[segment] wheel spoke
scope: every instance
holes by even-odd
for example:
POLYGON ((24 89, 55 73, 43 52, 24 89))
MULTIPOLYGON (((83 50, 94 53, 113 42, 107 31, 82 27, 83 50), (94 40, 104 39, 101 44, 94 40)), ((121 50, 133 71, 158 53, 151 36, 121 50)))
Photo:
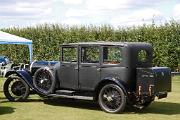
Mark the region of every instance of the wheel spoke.
POLYGON ((116 112, 122 110, 120 109, 124 109, 125 103, 126 102, 124 98, 123 100, 122 97, 125 97, 123 92, 120 87, 117 87, 119 86, 112 84, 108 84, 110 85, 107 85, 103 87, 101 92, 100 93, 101 97, 100 95, 100 100, 101 104, 100 104, 105 111, 110 112, 116 112))
POLYGON ((38 89, 39 87, 39 90, 44 92, 49 90, 50 89, 52 85, 52 81, 51 74, 50 75, 49 71, 43 69, 40 71, 39 72, 36 77, 34 81, 34 82, 37 87, 38 89))

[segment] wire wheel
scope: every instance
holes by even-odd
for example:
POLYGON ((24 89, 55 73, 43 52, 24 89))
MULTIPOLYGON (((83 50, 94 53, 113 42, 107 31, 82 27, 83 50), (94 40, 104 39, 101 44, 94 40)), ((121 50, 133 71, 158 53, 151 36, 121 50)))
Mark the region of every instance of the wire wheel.
POLYGON ((104 110, 105 112, 114 113, 118 113, 123 111, 126 105, 126 98, 124 93, 122 89, 118 85, 114 84, 109 84, 105 85, 100 91, 99 96, 99 104, 103 111, 104 110))
POLYGON ((8 77, 4 84, 3 90, 4 88, 4 94, 9 101, 14 101, 12 102, 21 101, 25 101, 29 95, 30 89, 29 87, 23 79, 19 77, 15 76, 12 76, 8 77))
POLYGON ((55 87, 55 80, 54 76, 52 72, 49 68, 40 68, 40 69, 36 71, 34 76, 33 79, 33 83, 34 85, 38 90, 40 92, 44 95, 48 95, 48 94, 52 93, 55 87))

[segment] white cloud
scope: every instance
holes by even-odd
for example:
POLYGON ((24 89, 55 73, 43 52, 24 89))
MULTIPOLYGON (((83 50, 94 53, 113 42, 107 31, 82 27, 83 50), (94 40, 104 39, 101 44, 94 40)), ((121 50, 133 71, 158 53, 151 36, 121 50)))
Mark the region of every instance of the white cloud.
MULTIPOLYGON (((114 26, 121 25, 125 26, 128 25, 139 25, 145 23, 152 23, 152 19, 156 21, 160 21, 169 18, 166 12, 164 14, 160 11, 168 11, 162 9, 167 8, 160 6, 166 5, 171 14, 171 11, 170 5, 176 4, 167 0, 137 0, 0 0, 0 17, 1 21, 7 21, 0 23, 1 27, 5 24, 18 25, 32 25, 45 22, 52 23, 56 22, 61 23, 72 25, 77 24, 93 24, 97 25, 102 24, 113 24, 114 26), (169 2, 169 7, 168 5, 169 2)), ((172 16, 176 19, 180 19, 180 4, 177 4, 174 8, 172 12, 172 16)), ((177 1, 179 0, 174 0, 177 1)))
POLYGON ((127 9, 125 10, 129 9, 134 10, 145 8, 158 6, 164 2, 166 2, 169 0, 158 0, 160 1, 154 0, 147 0, 149 1, 145 0, 86 0, 86 2, 85 2, 88 9, 97 9, 95 10, 104 9, 112 10, 123 9, 127 9))
MULTIPOLYGON (((154 22, 159 22, 164 21, 165 17, 164 17, 163 13, 157 10, 152 8, 153 4, 154 6, 159 4, 163 2, 162 1, 150 0, 148 2, 143 0, 135 0, 137 1, 131 0, 85 0, 84 3, 83 7, 74 8, 70 8, 66 11, 65 16, 67 19, 72 18, 81 18, 80 21, 85 18, 87 22, 85 23, 104 23, 116 25, 118 24, 121 25, 130 25, 137 24, 152 23, 152 20, 156 21, 154 22)), ((166 1, 168 0, 163 0, 166 1)))
POLYGON ((152 23, 152 19, 153 20, 156 22, 162 22, 160 21, 165 19, 163 13, 157 10, 153 9, 141 9, 143 10, 139 10, 132 13, 128 15, 123 15, 117 16, 113 18, 112 17, 111 23, 115 25, 115 24, 118 25, 124 25, 122 26, 129 25, 139 25, 152 23))
POLYGON ((51 21, 52 17, 51 17, 53 10, 53 4, 54 0, 25 0, 27 1, 21 0, 1 0, 0 3, 0 19, 1 21, 5 21, 7 22, 2 22, 0 23, 0 27, 5 27, 18 26, 16 27, 20 26, 22 27, 32 25, 36 23, 40 23, 40 21, 44 20, 51 21))
POLYGON ((85 16, 89 14, 89 11, 84 9, 68 9, 66 13, 66 17, 78 17, 85 16))
POLYGON ((173 9, 173 11, 172 15, 173 19, 178 20, 180 20, 180 4, 176 4, 173 9))
POLYGON ((52 4, 53 0, 44 0, 43 2, 39 0, 39 1, 37 0, 35 3, 35 0, 30 0, 25 2, 21 0, 18 1, 10 0, 9 4, 8 2, 3 2, 3 4, 1 4, 2 1, 0 1, 0 13, 0 17, 6 17, 7 19, 11 18, 15 18, 15 16, 20 17, 26 17, 24 18, 31 16, 32 18, 35 17, 39 16, 40 17, 44 16, 49 15, 52 13, 52 4), (4 5, 5 4, 7 5, 4 5))
POLYGON ((96 10, 101 9, 112 9, 112 10, 120 8, 128 8, 128 4, 130 3, 130 0, 87 0, 86 3, 88 9, 96 9, 94 10, 98 9, 96 10))
POLYGON ((69 18, 67 19, 62 21, 63 24, 74 25, 81 25, 82 23, 83 22, 79 19, 73 18, 69 18))
POLYGON ((81 4, 83 1, 84 0, 59 0, 66 4, 70 4, 75 5, 81 4))
POLYGON ((90 18, 91 16, 93 18, 106 16, 111 14, 111 11, 105 10, 95 10, 81 9, 70 9, 72 8, 68 9, 65 15, 67 17, 85 17, 83 18, 88 17, 90 18))

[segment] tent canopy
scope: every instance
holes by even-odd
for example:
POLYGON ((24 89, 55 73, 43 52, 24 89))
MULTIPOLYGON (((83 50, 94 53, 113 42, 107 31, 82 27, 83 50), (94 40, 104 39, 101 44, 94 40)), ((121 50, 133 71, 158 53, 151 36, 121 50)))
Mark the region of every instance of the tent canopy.
POLYGON ((28 45, 29 51, 30 55, 29 53, 30 57, 30 62, 32 62, 32 57, 33 53, 32 48, 32 40, 30 40, 17 36, 7 33, 0 31, 0 44, 17 44, 24 45, 28 45))

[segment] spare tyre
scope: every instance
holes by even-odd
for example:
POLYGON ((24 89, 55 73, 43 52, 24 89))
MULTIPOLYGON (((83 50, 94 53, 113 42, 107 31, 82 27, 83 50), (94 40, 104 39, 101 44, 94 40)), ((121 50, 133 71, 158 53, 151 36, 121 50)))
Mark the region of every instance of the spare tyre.
POLYGON ((52 93, 53 93, 53 92, 55 88, 55 81, 56 83, 53 71, 48 67, 43 67, 45 68, 41 68, 36 71, 33 78, 33 84, 36 89, 42 94, 44 95, 48 95, 52 93))

